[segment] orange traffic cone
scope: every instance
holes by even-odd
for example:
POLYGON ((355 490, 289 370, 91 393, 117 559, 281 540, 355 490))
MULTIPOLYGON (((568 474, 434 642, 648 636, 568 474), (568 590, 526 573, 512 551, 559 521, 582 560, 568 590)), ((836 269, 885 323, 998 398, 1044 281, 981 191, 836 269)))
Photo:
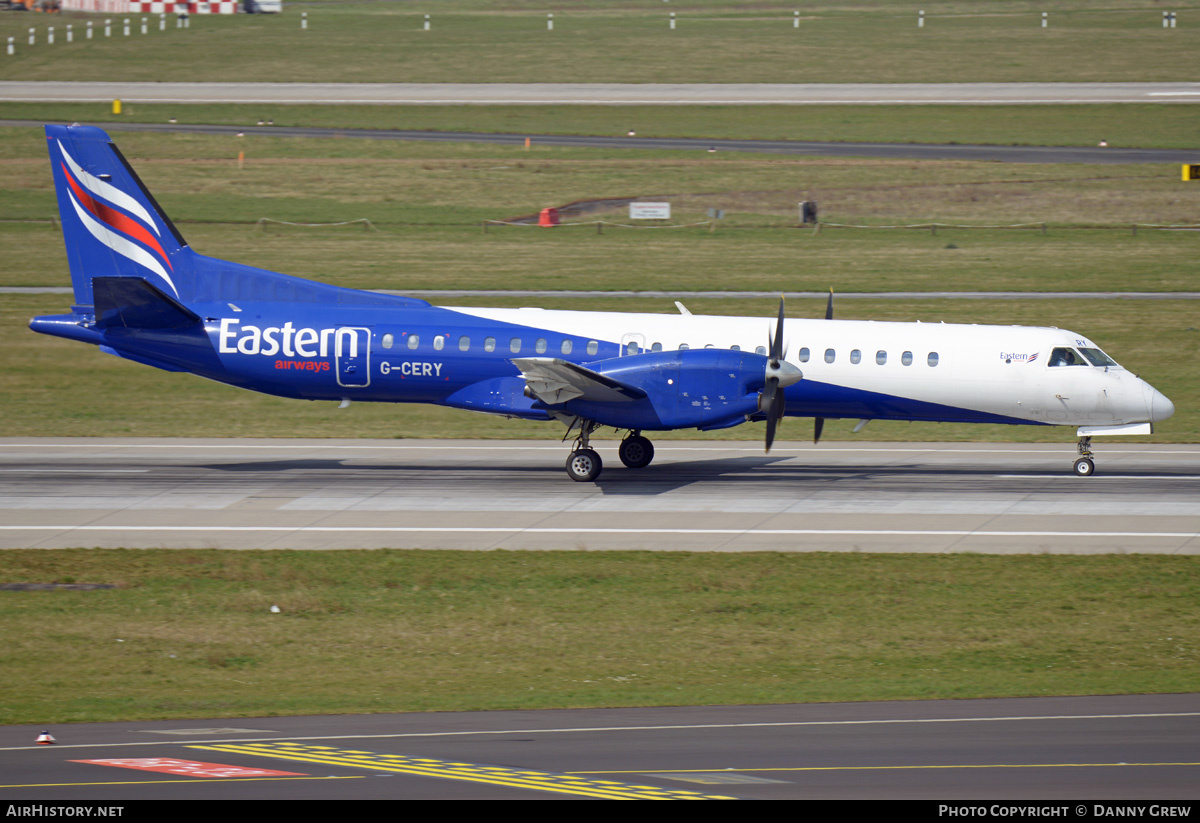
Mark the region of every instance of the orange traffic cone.
POLYGON ((36 743, 40 745, 51 745, 56 742, 54 737, 47 730, 43 730, 37 738, 36 743))

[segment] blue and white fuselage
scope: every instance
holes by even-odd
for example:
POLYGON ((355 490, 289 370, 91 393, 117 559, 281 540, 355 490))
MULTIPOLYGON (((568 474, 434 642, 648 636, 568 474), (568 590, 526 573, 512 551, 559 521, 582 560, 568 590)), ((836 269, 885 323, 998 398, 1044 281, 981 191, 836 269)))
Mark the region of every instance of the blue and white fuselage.
POLYGON ((776 418, 783 416, 1080 426, 1079 475, 1092 473, 1087 442, 1092 434, 1143 433, 1174 412, 1170 400, 1108 358, 1089 338, 1056 328, 825 320, 737 317, 433 306, 420 300, 340 288, 201 256, 189 248, 109 139, 98 128, 46 127, 76 300, 72 314, 34 318, 33 330, 79 340, 128 359, 283 397, 318 400, 427 403, 536 420, 559 420, 579 429, 581 443, 567 463, 572 478, 593 479, 600 460, 588 447, 587 436, 599 425, 631 430, 620 455, 628 466, 648 464, 653 449, 640 432, 688 428, 716 429, 767 419, 769 444, 776 418))

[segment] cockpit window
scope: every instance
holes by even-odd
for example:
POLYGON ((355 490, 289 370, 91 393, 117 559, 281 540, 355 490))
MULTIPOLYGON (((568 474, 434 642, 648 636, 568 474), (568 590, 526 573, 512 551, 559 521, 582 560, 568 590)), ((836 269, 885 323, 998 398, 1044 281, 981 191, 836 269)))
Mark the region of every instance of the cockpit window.
POLYGON ((1087 363, 1080 354, 1073 349, 1064 347, 1053 349, 1049 361, 1049 366, 1053 367, 1060 366, 1086 366, 1087 363))
POLYGON ((1081 352, 1093 366, 1118 366, 1115 362, 1099 349, 1095 348, 1082 348, 1081 352))

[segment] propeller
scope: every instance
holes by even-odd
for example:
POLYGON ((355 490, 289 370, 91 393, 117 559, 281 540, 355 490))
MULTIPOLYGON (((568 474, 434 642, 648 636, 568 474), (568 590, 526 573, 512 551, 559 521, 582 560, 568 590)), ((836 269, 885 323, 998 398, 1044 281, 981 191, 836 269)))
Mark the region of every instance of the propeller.
POLYGON ((784 301, 781 297, 774 338, 770 340, 768 362, 765 372, 765 385, 759 397, 759 410, 765 414, 767 423, 765 443, 765 448, 768 453, 774 441, 777 425, 785 413, 785 405, 784 388, 802 379, 802 372, 795 366, 784 361, 784 340, 783 335, 784 313, 784 301))
MULTIPOLYGON (((814 445, 818 443, 822 435, 825 419, 820 417, 814 418, 814 437, 813 441, 814 445)), ((831 287, 829 293, 825 316, 826 321, 833 319, 833 288, 831 287)))

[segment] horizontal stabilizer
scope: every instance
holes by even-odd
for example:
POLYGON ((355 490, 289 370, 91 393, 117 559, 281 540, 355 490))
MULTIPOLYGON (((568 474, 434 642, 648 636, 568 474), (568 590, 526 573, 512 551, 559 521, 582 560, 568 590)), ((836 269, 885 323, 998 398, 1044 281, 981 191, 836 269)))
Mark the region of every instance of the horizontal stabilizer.
POLYGON ((558 358, 516 358, 512 362, 521 370, 529 390, 538 400, 549 405, 557 405, 581 398, 594 402, 626 402, 646 397, 646 391, 613 379, 590 369, 558 358))
POLYGON ((98 328, 159 329, 184 328, 200 322, 200 317, 185 306, 146 280, 138 277, 114 276, 102 276, 91 279, 98 328))

